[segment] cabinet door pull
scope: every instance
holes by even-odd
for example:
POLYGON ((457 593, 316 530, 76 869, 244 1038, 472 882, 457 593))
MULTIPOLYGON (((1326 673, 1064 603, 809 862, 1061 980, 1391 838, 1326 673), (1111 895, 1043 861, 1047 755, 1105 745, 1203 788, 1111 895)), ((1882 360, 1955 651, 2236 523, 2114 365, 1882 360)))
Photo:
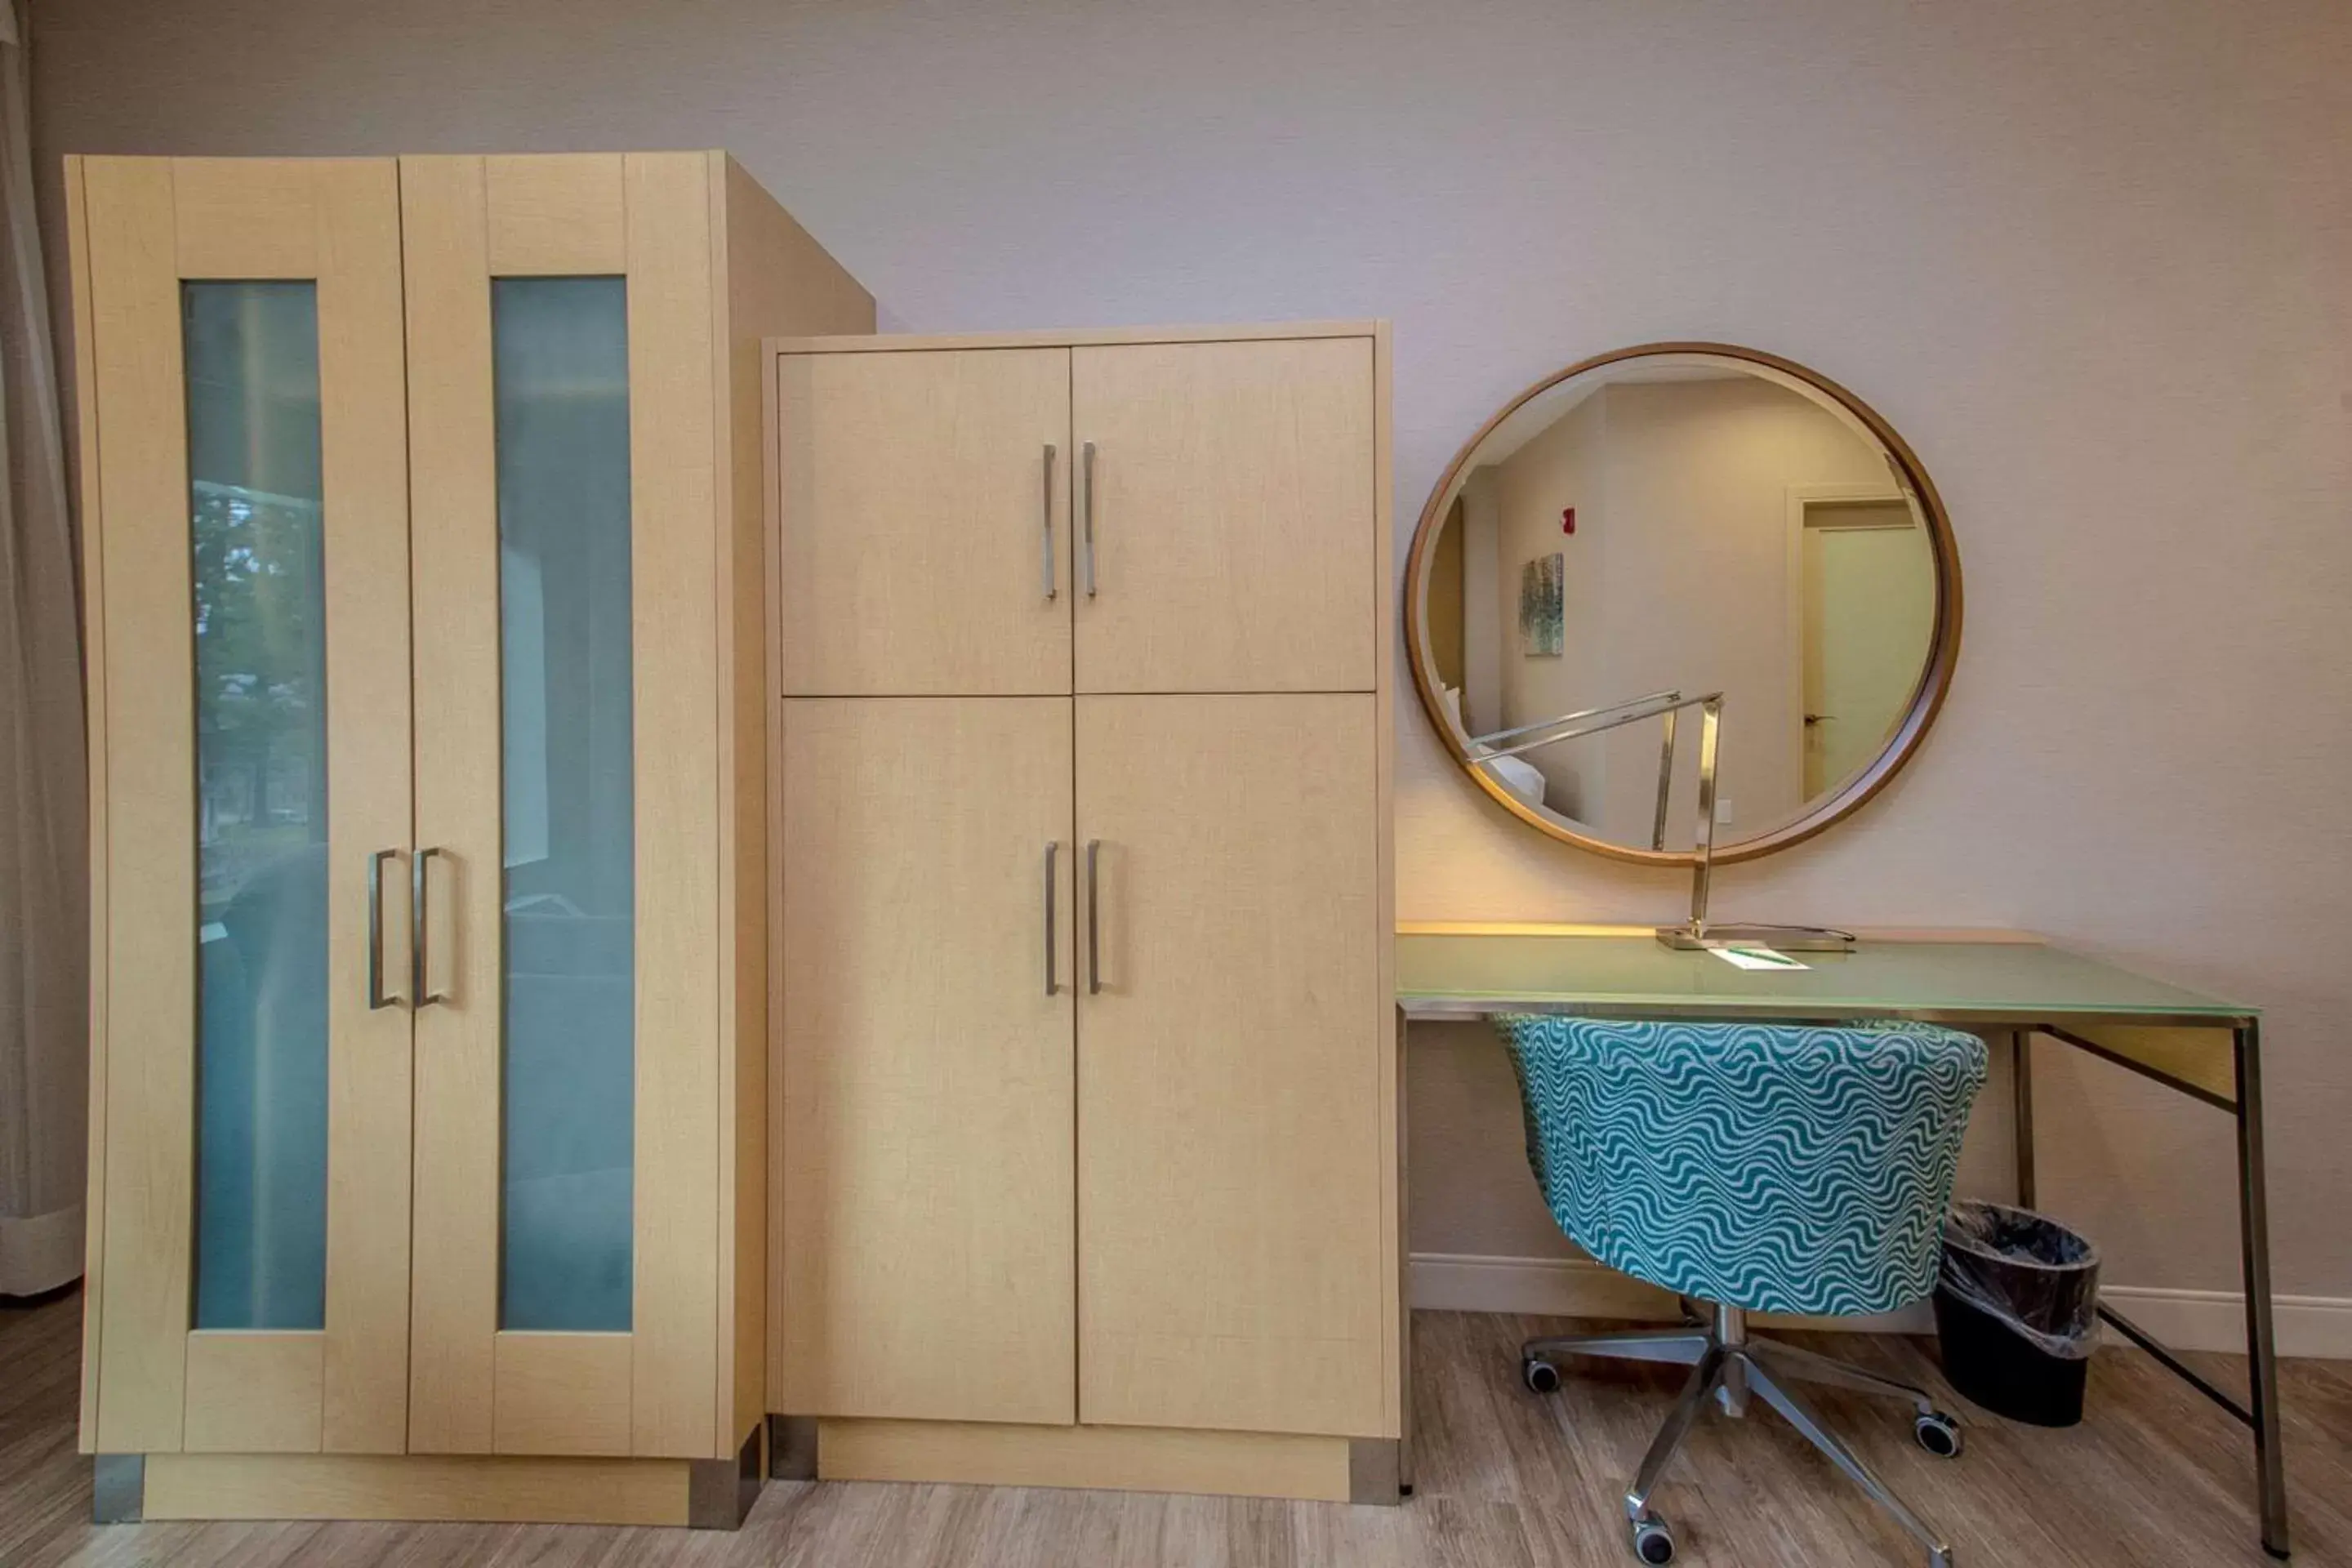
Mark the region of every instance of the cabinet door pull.
POLYGON ((1045 990, 1049 997, 1058 994, 1056 898, 1057 890, 1056 862, 1058 841, 1049 841, 1045 847, 1044 860, 1045 961, 1045 990))
POLYGON ((404 999, 383 990, 383 866, 387 859, 401 854, 397 848, 374 851, 368 857, 367 878, 368 917, 367 925, 367 1004, 369 1010, 378 1010, 399 1004, 404 999))
POLYGON ((1089 441, 1082 446, 1083 541, 1085 591, 1089 599, 1097 595, 1095 535, 1095 468, 1096 445, 1089 441))
POLYGON ((1056 456, 1056 447, 1049 442, 1044 446, 1043 473, 1044 477, 1042 544, 1042 572, 1044 598, 1050 603, 1057 598, 1057 591, 1054 534, 1054 483, 1056 456))
POLYGON ((1090 994, 1098 994, 1102 989, 1099 942, 1099 915, 1100 895, 1098 870, 1099 839, 1089 839, 1087 844, 1085 856, 1087 885, 1087 931, 1088 991, 1090 994))
POLYGON ((439 847, 418 849, 412 860, 411 932, 411 992, 415 1008, 447 1001, 446 994, 427 991, 428 963, 427 905, 429 883, 427 868, 431 860, 446 853, 439 847))

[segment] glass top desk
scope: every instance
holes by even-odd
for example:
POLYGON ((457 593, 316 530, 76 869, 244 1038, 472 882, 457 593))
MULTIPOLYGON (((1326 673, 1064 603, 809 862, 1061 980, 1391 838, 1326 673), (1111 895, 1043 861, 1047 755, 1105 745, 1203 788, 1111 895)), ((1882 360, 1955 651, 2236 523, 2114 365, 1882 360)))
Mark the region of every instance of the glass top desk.
POLYGON ((2204 1379, 2140 1328, 2103 1305, 2101 1317, 2249 1426, 2256 1449, 2263 1545, 2275 1557, 2288 1554, 2288 1528, 2279 1435, 2264 1191, 2258 1010, 2195 994, 2020 936, 1997 931, 1927 940, 1871 937, 1849 953, 1802 953, 1803 969, 1744 971, 1706 952, 1675 952, 1659 943, 1647 927, 1409 923, 1399 925, 1394 955, 1402 1040, 1412 1022, 1474 1019, 1508 1013, 1557 1013, 1619 1018, 1738 1022, 1899 1019, 1944 1023, 2008 1038, 2013 1054, 2018 1193, 2022 1205, 2034 1204, 2031 1037, 2039 1034, 2101 1057, 2229 1113, 2236 1122, 2250 1394, 2244 1404, 2204 1379))

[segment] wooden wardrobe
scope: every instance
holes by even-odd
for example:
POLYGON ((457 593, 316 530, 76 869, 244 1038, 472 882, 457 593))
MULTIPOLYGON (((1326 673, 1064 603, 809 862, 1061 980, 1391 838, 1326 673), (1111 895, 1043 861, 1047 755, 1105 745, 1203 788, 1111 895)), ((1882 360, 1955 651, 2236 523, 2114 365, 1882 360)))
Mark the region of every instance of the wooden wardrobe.
POLYGON ((91 756, 92 1133, 82 1447, 97 1454, 100 1518, 370 1517, 733 1524, 759 1461, 764 1385, 767 746, 760 402, 763 333, 872 330, 871 297, 723 153, 325 160, 69 158, 91 756))
POLYGON ((1389 369, 1383 324, 772 342, 775 1017, 768 1403, 786 1464, 826 1477, 995 1481, 1393 1500, 1402 1410, 1397 1076, 1391 975, 1389 369))

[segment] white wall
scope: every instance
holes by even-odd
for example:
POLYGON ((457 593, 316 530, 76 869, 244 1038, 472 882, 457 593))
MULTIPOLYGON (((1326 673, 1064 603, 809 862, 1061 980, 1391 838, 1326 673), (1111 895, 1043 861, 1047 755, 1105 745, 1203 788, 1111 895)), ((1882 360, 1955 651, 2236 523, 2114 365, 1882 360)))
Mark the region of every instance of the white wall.
MULTIPOLYGON (((1950 703, 1906 774, 1858 818, 1789 854, 1719 879, 1718 910, 1774 920, 2025 926, 2170 977, 2266 1005, 2279 1289, 2352 1297, 2352 985, 2340 948, 2352 923, 2352 7, 2338 0, 1198 0, 1192 5, 574 0, 248 0, 197 6, 149 0, 35 1, 34 91, 44 178, 64 151, 215 153, 728 145, 882 299, 889 322, 922 330, 1381 314, 1395 321, 1397 513, 1404 529, 1455 447, 1507 395, 1570 360, 1636 341, 1718 338, 1792 354, 1858 391, 1912 441, 1948 499, 1966 572, 1969 627, 1950 703)), ((2045 1081, 2044 1194, 2105 1243, 2116 1280, 2226 1287, 2236 1263, 2227 1123, 2108 1068, 2053 1058, 2045 1081)), ((1451 769, 1400 674, 1399 909, 1407 918, 1671 918, 1682 883, 1580 855, 1515 824, 1451 769)), ((1415 1215, 1423 1247, 1470 1217, 1431 1203, 1415 1215)), ((1422 1151, 1414 1174, 1440 1193, 1444 1152, 1422 1151)))

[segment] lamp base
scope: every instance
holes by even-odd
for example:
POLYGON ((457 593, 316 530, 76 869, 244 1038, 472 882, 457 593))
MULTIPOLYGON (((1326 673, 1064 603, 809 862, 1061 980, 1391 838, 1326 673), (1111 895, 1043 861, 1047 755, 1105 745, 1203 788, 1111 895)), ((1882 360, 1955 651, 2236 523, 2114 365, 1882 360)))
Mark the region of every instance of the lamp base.
POLYGON ((1709 922, 1696 930, 1689 924, 1660 928, 1654 932, 1661 944, 1677 951, 1696 951, 1727 945, 1759 945, 1787 952, 1843 952, 1853 951, 1857 940, 1850 933, 1820 927, 1709 922))

